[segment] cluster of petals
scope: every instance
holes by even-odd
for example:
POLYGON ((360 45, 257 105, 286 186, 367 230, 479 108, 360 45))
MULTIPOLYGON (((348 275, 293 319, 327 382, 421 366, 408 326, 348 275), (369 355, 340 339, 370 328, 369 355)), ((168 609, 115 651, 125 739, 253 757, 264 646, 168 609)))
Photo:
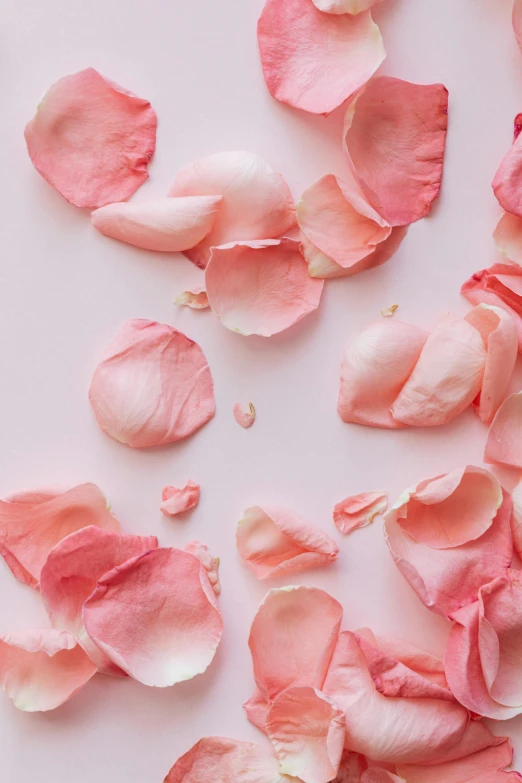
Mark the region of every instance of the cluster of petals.
MULTIPOLYGON (((517 333, 519 352, 522 351, 522 267, 516 264, 496 263, 490 267, 474 273, 461 287, 461 292, 473 305, 486 304, 503 309, 512 316, 517 333)), ((518 250, 514 250, 512 245, 505 242, 499 239, 497 234, 497 243, 502 243, 510 257, 518 254, 518 250)), ((522 252, 520 257, 522 262, 522 252)))

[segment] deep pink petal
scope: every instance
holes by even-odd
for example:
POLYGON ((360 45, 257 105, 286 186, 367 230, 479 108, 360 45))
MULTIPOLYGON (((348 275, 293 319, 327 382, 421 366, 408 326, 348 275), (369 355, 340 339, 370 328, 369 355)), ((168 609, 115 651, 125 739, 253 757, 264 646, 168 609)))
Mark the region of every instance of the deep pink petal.
POLYGON ((206 290, 202 288, 196 288, 185 291, 174 300, 174 305, 184 305, 196 310, 205 309, 210 307, 206 290))
POLYGON ((507 770, 513 760, 513 751, 509 739, 498 738, 499 742, 490 747, 455 761, 428 766, 399 765, 397 772, 400 774, 401 778, 409 783, 515 783, 522 781, 522 776, 517 772, 507 770))
POLYGON ((505 465, 511 467, 522 468, 522 391, 509 396, 502 404, 496 414, 489 430, 485 450, 484 461, 488 463, 505 465))
POLYGON ((162 503, 159 509, 167 516, 172 517, 191 509, 198 505, 200 496, 200 486, 190 479, 185 486, 181 488, 177 488, 173 486, 165 486, 162 491, 162 503))
POLYGON ((518 264, 522 264, 522 218, 505 212, 499 221, 494 231, 493 236, 496 246, 509 260, 518 264))
POLYGON ((335 505, 333 513, 334 523, 341 533, 347 534, 358 528, 365 527, 373 522, 375 516, 382 514, 386 510, 387 504, 387 492, 365 492, 350 496, 335 505))
POLYGON ((236 421, 242 428, 247 429, 251 427, 255 422, 256 414, 255 407, 251 402, 246 405, 239 402, 234 404, 233 409, 233 414, 236 421))

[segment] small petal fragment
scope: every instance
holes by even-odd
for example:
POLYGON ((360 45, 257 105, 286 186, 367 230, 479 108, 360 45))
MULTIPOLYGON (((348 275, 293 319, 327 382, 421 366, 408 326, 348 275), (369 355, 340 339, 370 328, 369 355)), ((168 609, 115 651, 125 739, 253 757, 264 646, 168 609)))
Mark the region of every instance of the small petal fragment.
POLYGON ((494 231, 493 236, 497 248, 505 255, 507 259, 522 266, 522 218, 506 212, 501 218, 494 231))
POLYGON ((461 288, 461 293, 471 302, 476 305, 483 303, 499 307, 506 311, 513 317, 518 337, 519 347, 519 352, 522 352, 522 267, 512 264, 494 264, 493 266, 475 273, 461 288))
POLYGON ((96 672, 96 667, 78 643, 73 635, 65 631, 49 630, 32 630, 6 634, 0 637, 0 684, 17 708, 27 712, 48 711, 60 706, 79 691, 96 672))
POLYGON ((314 6, 312 0, 267 0, 258 23, 258 42, 265 81, 271 96, 296 108, 316 114, 329 114, 366 83, 384 60, 385 53, 380 32, 369 11, 353 16, 349 14, 339 15, 326 14, 314 6))
POLYGON ((388 238, 383 241, 368 255, 358 262, 347 268, 343 267, 311 243, 302 231, 301 234, 301 251, 308 265, 308 272, 311 277, 324 279, 349 276, 377 267, 387 262, 399 248, 407 233, 408 227, 397 227, 392 229, 388 238))
POLYGON ((247 509, 238 524, 236 534, 237 547, 241 557, 258 579, 263 579, 295 573, 304 570, 330 564, 336 560, 339 550, 335 542, 319 529, 301 519, 291 511, 277 507, 263 506, 257 506, 247 509))
POLYGON ((306 264, 299 250, 299 242, 285 238, 281 240, 270 240, 254 242, 239 242, 212 248, 212 255, 205 274, 207 292, 211 308, 218 316, 225 327, 242 335, 257 335, 269 337, 290 327, 318 308, 323 288, 323 281, 310 279, 306 264))
POLYGON ((495 415, 489 431, 485 449, 484 460, 487 463, 504 465, 509 467, 522 468, 522 391, 509 396, 502 404, 495 415))
POLYGON ((215 411, 213 383, 209 367, 201 349, 197 344, 171 326, 143 319, 133 319, 126 322, 110 345, 94 374, 89 391, 89 398, 100 428, 113 438, 134 448, 145 448, 166 444, 189 436, 212 418, 215 411))
POLYGON ((202 288, 197 288, 185 291, 174 300, 174 305, 185 305, 193 309, 199 310, 200 309, 206 309, 210 307, 206 290, 202 288))
POLYGON ((177 488, 173 486, 167 486, 162 489, 162 503, 159 509, 167 516, 173 517, 197 506, 200 498, 200 485, 190 479, 185 486, 181 488, 177 488))
POLYGON ((233 410, 233 414, 236 421, 242 428, 247 429, 253 425, 256 417, 256 413, 254 405, 250 402, 247 406, 239 402, 234 404, 233 410))
POLYGON ((399 765, 397 771, 400 776, 400 780, 404 780, 408 783, 471 783, 522 783, 522 776, 517 772, 508 770, 512 763, 513 757, 513 751, 509 739, 497 738, 498 742, 485 749, 454 761, 428 766, 399 765))
POLYGON ((392 317, 396 310, 397 310, 399 306, 398 304, 394 304, 387 308, 381 309, 381 316, 384 317, 392 317))
POLYGON ((38 106, 36 114, 26 127, 25 137, 30 158, 41 175, 70 202, 78 207, 100 207, 107 204, 127 200, 148 179, 147 166, 155 151, 157 118, 149 102, 136 96, 105 78, 91 67, 75 74, 64 77, 52 85, 38 106))
POLYGON ((334 507, 333 515, 334 523, 341 533, 348 534, 354 530, 360 528, 365 527, 373 522, 374 518, 385 511, 387 506, 387 496, 386 492, 367 492, 349 496, 334 507))
POLYGON ((358 14, 369 9, 378 2, 383 0, 313 0, 315 6, 321 11, 332 14, 344 14, 346 13, 354 15, 358 14))

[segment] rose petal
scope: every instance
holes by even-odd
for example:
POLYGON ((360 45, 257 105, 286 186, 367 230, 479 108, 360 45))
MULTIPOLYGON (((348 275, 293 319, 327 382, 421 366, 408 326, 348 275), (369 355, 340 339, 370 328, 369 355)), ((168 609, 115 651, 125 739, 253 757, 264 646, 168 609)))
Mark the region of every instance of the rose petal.
POLYGON ((109 346, 94 374, 89 391, 89 398, 100 428, 113 438, 134 448, 144 448, 166 444, 189 436, 212 418, 215 408, 212 376, 205 357, 197 344, 171 326, 143 319, 131 319, 125 323, 109 346))
POLYGON ((173 486, 165 486, 162 491, 162 503, 159 509, 167 516, 173 517, 197 506, 200 498, 200 485, 191 480, 182 488, 177 488, 173 486))
POLYGON ((439 693, 443 692, 450 693, 446 679, 443 660, 396 637, 381 634, 375 635, 368 629, 358 629, 357 634, 367 640, 381 651, 385 657, 392 658, 403 665, 426 681, 436 686, 440 689, 439 693))
POLYGON ((373 522, 374 518, 385 511, 387 506, 387 492, 366 492, 350 496, 335 505, 333 513, 334 522, 339 531, 344 534, 348 534, 358 528, 365 527, 373 522))
POLYGON ((70 202, 79 207, 98 207, 114 202, 125 201, 148 179, 147 166, 155 151, 157 118, 149 102, 136 96, 105 78, 91 67, 75 74, 66 76, 53 84, 39 104, 35 116, 26 126, 25 137, 30 158, 41 175, 70 202))
POLYGON ((96 672, 96 667, 71 633, 63 631, 51 630, 31 630, 6 634, 0 637, 0 684, 17 708, 25 712, 47 711, 58 707, 78 692, 96 672))
POLYGON ((355 338, 353 342, 346 347, 341 366, 341 382, 338 406, 338 411, 343 421, 380 427, 395 428, 403 426, 391 416, 390 408, 409 377, 418 360, 428 335, 425 331, 415 326, 396 321, 385 321, 381 320, 372 324, 355 338))
POLYGON ((404 778, 400 778, 394 774, 383 768, 374 767, 364 772, 361 778, 361 783, 403 783, 404 778))
POLYGON ((315 6, 321 11, 333 14, 344 14, 346 13, 355 15, 369 9, 378 2, 383 0, 313 0, 315 6))
POLYGON ((308 265, 308 274, 314 278, 332 278, 348 276, 382 265, 390 259, 398 249, 406 235, 408 227, 398 227, 392 229, 389 237, 383 241, 368 255, 360 261, 347 268, 342 267, 312 244, 302 232, 301 235, 301 251, 308 265))
POLYGON ((337 559, 339 548, 322 530, 304 521, 291 511, 278 507, 265 506, 248 507, 239 523, 236 532, 237 548, 242 559, 259 580, 294 573, 311 568, 328 565, 337 559))
POLYGON ((513 503, 513 511, 511 521, 511 528, 515 550, 519 557, 522 558, 522 481, 521 479, 512 492, 511 495, 513 503))
POLYGON ((522 52, 522 0, 514 0, 513 4, 512 17, 513 28, 516 40, 519 47, 522 52))
POLYGON ((489 429, 484 456, 484 462, 504 465, 512 467, 522 468, 522 391, 509 396, 502 404, 498 410, 489 429))
POLYGON ((512 764, 513 752, 509 739, 498 738, 499 742, 488 748, 455 761, 429 766, 420 766, 400 765, 397 770, 402 779, 410 783, 464 783, 515 783, 522 781, 522 777, 518 772, 505 770, 512 764))
POLYGON ((239 402, 234 404, 233 409, 233 414, 236 421, 242 428, 246 429, 252 426, 256 417, 256 412, 254 406, 251 402, 247 406, 239 402))
POLYGON ((209 550, 208 546, 196 540, 190 542, 184 547, 185 551, 192 553, 198 557, 206 572, 210 584, 215 594, 218 595, 222 592, 219 580, 218 571, 220 562, 218 557, 213 557, 209 550))
POLYGON ((499 221, 494 231, 493 236, 496 245, 500 252, 504 254, 506 258, 518 264, 522 264, 522 218, 505 212, 499 221))
POLYGON ((168 195, 172 197, 201 196, 222 196, 222 203, 209 234, 184 254, 199 267, 205 268, 210 258, 210 248, 240 240, 261 240, 275 238, 283 234, 295 225, 295 207, 289 188, 283 177, 258 156, 252 153, 241 151, 217 153, 198 160, 182 169, 176 176, 168 195))
MULTIPOLYGON (((522 199, 518 191, 521 185, 522 169, 522 138, 520 138, 520 132, 522 116, 518 114, 515 118, 514 125, 514 139, 512 145, 499 166, 492 183, 493 190, 500 204, 506 212, 522 217, 522 199)), ((518 9, 516 13, 517 19, 516 36, 519 29, 518 22, 518 9)))
POLYGON ((424 85, 413 84, 393 77, 383 76, 374 79, 354 97, 345 117, 344 142, 351 169, 369 202, 391 226, 407 225, 427 215, 440 190, 448 119, 448 92, 442 84, 424 85))
POLYGON ((42 569, 50 552, 56 544, 71 533, 93 525, 107 531, 119 531, 119 524, 108 510, 106 498, 95 484, 83 484, 62 493, 30 493, 24 497, 18 495, 8 500, 0 500, 0 551, 15 578, 33 587, 37 586, 42 569))
POLYGON ((179 305, 185 305, 193 309, 199 310, 200 309, 206 309, 210 307, 206 290, 202 288, 196 288, 194 289, 185 291, 174 300, 174 304, 179 305))
POLYGON ((117 567, 99 580, 97 589, 85 603, 83 613, 85 626, 90 637, 113 662, 135 679, 149 686, 164 687, 189 679, 205 671, 213 658, 221 637, 223 624, 207 574, 198 557, 186 551, 173 549, 156 549, 117 567))
POLYGON ((239 242, 213 248, 212 255, 205 274, 207 292, 211 308, 218 316, 225 327, 243 335, 255 334, 267 337, 287 329, 318 308, 323 288, 323 281, 310 279, 306 264, 299 250, 299 242, 285 238, 281 240, 270 240, 255 242, 239 242))
POLYGON ((516 265, 500 264, 494 264, 491 268, 479 271, 463 284, 460 292, 473 304, 483 303, 499 307, 507 312, 513 317, 518 337, 519 347, 519 352, 522 351, 522 268, 516 265))
POLYGON ((265 81, 271 96, 296 108, 316 114, 329 114, 366 83, 386 57, 380 33, 369 11, 353 16, 347 14, 339 16, 326 14, 316 8, 311 0, 267 0, 258 23, 258 42, 265 81))
POLYGON ((335 779, 335 783, 361 783, 366 779, 361 777, 368 768, 368 763, 364 755, 353 752, 345 748, 341 758, 338 775, 335 779))
POLYGON ((271 703, 256 686, 252 694, 249 698, 243 705, 247 718, 250 722, 258 728, 264 733, 266 733, 266 722, 271 703))
POLYGON ((147 250, 169 252, 183 251, 196 245, 209 233, 215 220, 222 198, 218 196, 167 198, 141 202, 122 202, 109 204, 92 212, 91 221, 94 227, 103 234, 118 240, 147 250))
POLYGON ((266 725, 268 734, 280 763, 280 773, 297 777, 305 783, 328 783, 336 776, 343 751, 344 737, 344 713, 334 702, 319 691, 311 687, 290 687, 276 698, 269 712, 266 725))

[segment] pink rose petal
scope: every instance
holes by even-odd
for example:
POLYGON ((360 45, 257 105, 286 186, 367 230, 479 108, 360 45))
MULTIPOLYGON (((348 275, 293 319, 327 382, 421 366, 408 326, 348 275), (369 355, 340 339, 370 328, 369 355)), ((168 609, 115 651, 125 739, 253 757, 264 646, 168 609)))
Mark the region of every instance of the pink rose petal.
POLYGON ((315 6, 321 11, 333 14, 349 14, 356 15, 369 9, 378 2, 383 0, 313 0, 315 6))
POLYGON ((200 485, 190 479, 185 486, 181 488, 177 488, 173 486, 165 486, 162 491, 162 503, 159 509, 167 516, 173 517, 197 506, 200 498, 200 485))
POLYGON ((501 405, 494 418, 488 433, 484 456, 484 462, 503 465, 522 469, 522 391, 509 396, 501 405))
POLYGON ((483 303, 499 307, 506 311, 513 317, 518 337, 519 347, 519 352, 522 351, 522 268, 513 264, 494 264, 491 268, 479 271, 463 284, 461 292, 469 301, 476 305, 483 303))
MULTIPOLYGON (((518 114, 514 121, 514 139, 512 145, 502 161, 493 179, 492 186, 496 197, 502 207, 506 212, 516 216, 522 217, 522 199, 519 192, 522 181, 522 138, 520 138, 520 132, 522 125, 522 115, 518 114)), ((515 8, 516 12, 514 15, 515 33, 518 39, 520 11, 515 8)))
POLYGON ((183 251, 196 245, 209 233, 216 218, 222 200, 220 196, 190 196, 192 197, 167 198, 148 201, 111 203, 92 212, 91 221, 94 227, 103 234, 118 240, 147 250, 169 252, 183 251))
POLYGON ((5 634, 0 637, 0 684, 17 708, 25 712, 47 711, 58 707, 78 692, 96 672, 96 667, 78 643, 74 636, 66 631, 48 630, 31 630, 5 634))
POLYGON ((519 47, 522 52, 522 0, 514 0, 513 4, 512 17, 513 28, 516 40, 519 47))
POLYGON ((333 513, 334 522, 339 531, 344 534, 349 534, 354 530, 360 528, 365 527, 373 522, 374 518, 385 511, 387 506, 387 492, 366 492, 350 496, 335 505, 333 513))
POLYGON ((256 417, 256 413, 254 405, 250 402, 248 406, 239 402, 234 404, 233 409, 233 414, 236 421, 242 428, 247 429, 253 425, 256 417))
POLYGON ((520 265, 522 264, 522 218, 505 212, 499 221, 494 231, 493 236, 497 248, 505 255, 507 259, 520 265))
POLYGON ((404 779, 397 776, 386 769, 379 767, 373 767, 364 772, 360 779, 361 783, 404 783, 404 779))
POLYGON ((518 783, 522 782, 522 776, 517 772, 507 770, 513 760, 513 752, 509 739, 496 738, 496 742, 488 748, 455 761, 427 766, 399 765, 397 771, 401 778, 409 783, 518 783))
POLYGON ((206 290, 202 288, 196 288, 194 289, 185 291, 174 300, 174 304, 179 305, 185 305, 193 309, 199 310, 200 309, 206 309, 210 307, 206 290))
POLYGON ((155 549, 118 567, 99 580, 97 588, 84 605, 83 618, 88 635, 114 663, 135 679, 149 686, 164 687, 189 679, 205 671, 213 659, 222 634, 223 622, 205 569, 197 556, 183 550, 169 549, 155 549))
POLYGON ((172 197, 201 196, 222 196, 221 205, 210 232, 194 247, 184 254, 199 267, 205 268, 210 258, 211 247, 237 241, 260 240, 275 238, 283 234, 295 225, 295 209, 292 196, 285 180, 257 155, 249 152, 240 151, 217 153, 198 160, 182 169, 176 176, 168 195, 172 197))
POLYGON ((38 106, 36 114, 26 127, 25 137, 30 158, 41 175, 70 202, 79 207, 98 207, 114 202, 126 201, 148 178, 147 167, 155 151, 157 118, 149 102, 136 96, 102 76, 91 67, 75 74, 66 76, 52 85, 38 106))
MULTIPOLYGON (((385 657, 394 659, 397 663, 402 664, 409 670, 408 676, 411 677, 411 671, 416 675, 415 683, 418 675, 424 683, 428 682, 428 688, 430 688, 429 682, 439 688, 439 696, 443 693, 450 694, 448 684, 446 679, 443 660, 396 637, 382 634, 375 635, 368 629, 359 629, 356 633, 378 648, 385 657)), ((383 684, 385 680, 389 685, 389 678, 381 667, 380 674, 383 684)), ((392 669, 393 674, 396 669, 392 669)))
POLYGON ((207 293, 211 308, 218 316, 225 327, 242 335, 257 335, 269 337, 290 327, 318 308, 323 288, 323 281, 310 279, 306 264, 299 250, 299 242, 285 238, 281 240, 269 240, 254 242, 238 242, 213 248, 205 276, 207 293))
POLYGON ((335 783, 361 783, 366 779, 361 776, 368 770, 368 762, 364 755, 353 752, 347 749, 344 749, 341 759, 338 775, 335 779, 335 783))
POLYGON ((218 571, 220 562, 218 557, 214 557, 210 552, 208 546, 196 540, 190 542, 184 547, 185 551, 189 552, 197 556, 206 571, 209 582, 215 594, 218 595, 222 592, 219 580, 218 571))
POLYGON ((246 510, 237 527, 236 540, 239 553, 245 563, 259 579, 263 579, 291 574, 304 570, 330 564, 337 559, 339 548, 323 531, 303 520, 291 511, 278 507, 265 506, 253 506, 246 510))
POLYGON ((109 346, 94 374, 89 391, 89 398, 100 428, 113 438, 134 448, 144 448, 166 444, 189 436, 212 418, 215 408, 212 376, 201 347, 171 326, 143 319, 133 319, 126 322, 109 346))
POLYGON ((513 504, 513 511, 511 521, 511 528, 515 550, 519 557, 522 558, 522 480, 520 480, 511 493, 513 504))
POLYGON ((260 689, 256 686, 252 694, 249 698, 243 705, 247 718, 250 722, 258 728, 264 733, 266 733, 266 722, 271 704, 269 700, 265 697, 260 689))
POLYGON ((119 524, 108 510, 106 498, 95 484, 83 484, 61 493, 30 493, 14 496, 8 500, 0 500, 0 551, 11 571, 17 579, 33 587, 37 586, 44 565, 49 554, 55 545, 71 533, 93 525, 106 531, 119 531, 119 524))
POLYGON ((358 262, 347 268, 342 267, 329 256, 322 252, 308 240, 305 234, 301 232, 301 251, 308 265, 308 274, 314 278, 332 278, 352 275, 381 265, 388 261, 397 251, 406 235, 408 227, 397 227, 392 229, 389 237, 383 241, 368 255, 358 262))

